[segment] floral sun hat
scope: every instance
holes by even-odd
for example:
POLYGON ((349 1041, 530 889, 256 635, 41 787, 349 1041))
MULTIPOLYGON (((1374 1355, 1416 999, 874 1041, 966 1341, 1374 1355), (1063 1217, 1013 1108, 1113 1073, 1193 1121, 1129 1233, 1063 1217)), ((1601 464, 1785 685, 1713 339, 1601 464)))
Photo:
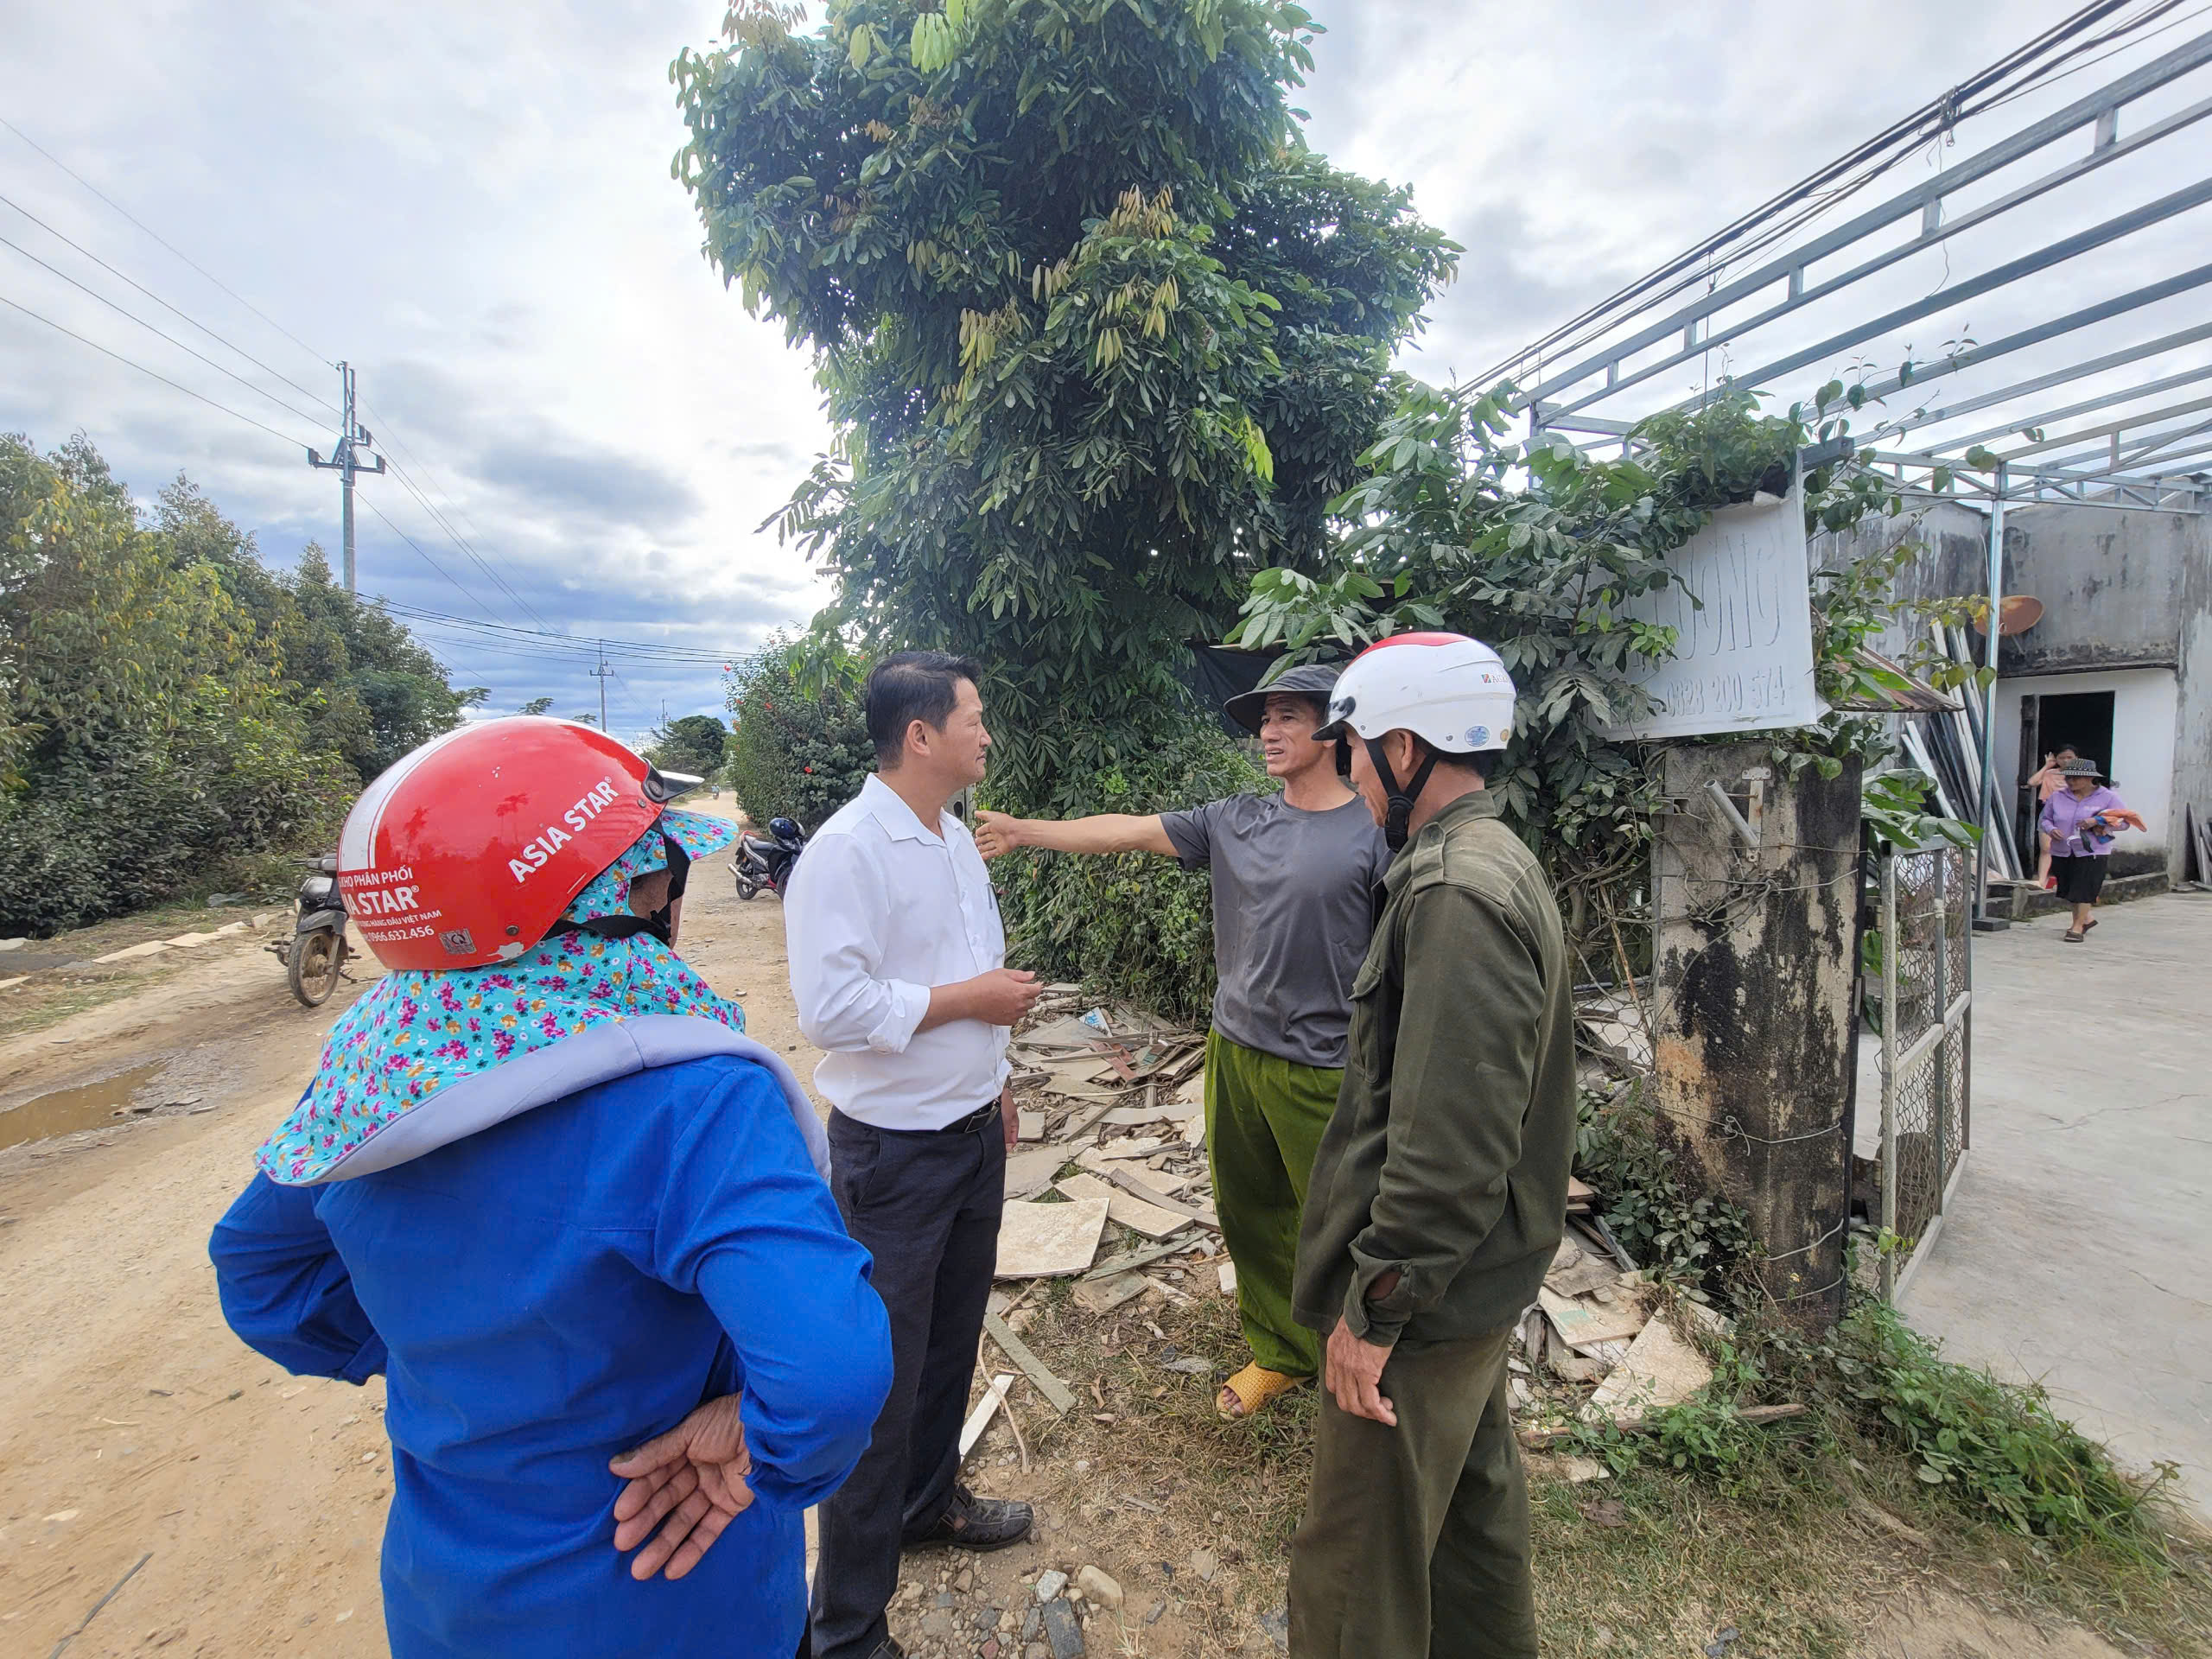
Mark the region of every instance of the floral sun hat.
POLYGON ((650 932, 611 938, 569 925, 629 914, 632 882, 667 867, 664 834, 696 860, 734 842, 737 828, 724 819, 671 810, 577 894, 553 932, 511 962, 473 969, 390 972, 340 1018, 325 1045, 315 1077, 287 1120, 256 1154, 258 1168, 280 1185, 307 1185, 326 1179, 373 1139, 446 1091, 512 1062, 610 1025, 648 1016, 677 1015, 715 1021, 741 1036, 746 1024, 741 1006, 715 992, 669 945, 650 932))

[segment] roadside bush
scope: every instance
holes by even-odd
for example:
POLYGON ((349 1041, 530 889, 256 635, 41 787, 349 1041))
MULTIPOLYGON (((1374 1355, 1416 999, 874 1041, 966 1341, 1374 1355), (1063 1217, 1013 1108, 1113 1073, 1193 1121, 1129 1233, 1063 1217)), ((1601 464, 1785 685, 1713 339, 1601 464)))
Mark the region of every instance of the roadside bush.
POLYGON ((218 887, 261 889, 293 855, 327 849, 355 791, 401 753, 450 727, 481 691, 453 688, 436 661, 385 610, 340 590, 312 543, 289 572, 264 567, 254 543, 181 475, 145 515, 82 435, 44 455, 21 435, 0 435, 0 931, 47 935, 218 887))
POLYGON ((2164 1465, 2157 1482, 2139 1484, 2115 1466, 2108 1452, 2055 1414, 2041 1386, 2003 1383, 1985 1372, 1942 1360, 1932 1344, 1910 1329, 1890 1304, 1867 1296, 1847 1315, 1827 1356, 1839 1381, 1834 1393, 1866 1433, 1912 1459, 1916 1479, 2011 1529, 2069 1548, 2091 1544, 2126 1550, 2141 1549, 2158 1536, 2145 1513, 2146 1498, 2172 1469, 2164 1465))
POLYGON ((730 671, 728 697, 734 734, 728 740, 722 774, 744 810, 758 823, 780 815, 794 817, 810 833, 858 793, 874 763, 860 693, 865 669, 833 637, 817 633, 797 639, 775 634, 763 650, 730 671))
POLYGON ((352 775, 335 756, 303 752, 296 719, 238 715, 219 690, 203 690, 175 729, 118 729, 47 758, 35 789, 0 795, 0 931, 39 937, 165 902, 196 889, 265 886, 270 855, 331 844, 352 792, 352 775))

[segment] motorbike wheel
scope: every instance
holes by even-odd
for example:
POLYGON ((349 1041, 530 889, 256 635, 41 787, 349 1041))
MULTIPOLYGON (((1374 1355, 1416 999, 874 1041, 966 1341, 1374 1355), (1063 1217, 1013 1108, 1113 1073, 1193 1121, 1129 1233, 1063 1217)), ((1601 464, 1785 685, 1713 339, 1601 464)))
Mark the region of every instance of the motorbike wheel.
POLYGON ((741 899, 749 901, 756 898, 761 890, 760 883, 741 873, 735 878, 736 892, 741 899))
POLYGON ((288 957, 288 979, 292 993, 303 1006, 313 1008, 326 1001, 339 982, 344 949, 337 935, 327 931, 308 934, 295 940, 288 957))

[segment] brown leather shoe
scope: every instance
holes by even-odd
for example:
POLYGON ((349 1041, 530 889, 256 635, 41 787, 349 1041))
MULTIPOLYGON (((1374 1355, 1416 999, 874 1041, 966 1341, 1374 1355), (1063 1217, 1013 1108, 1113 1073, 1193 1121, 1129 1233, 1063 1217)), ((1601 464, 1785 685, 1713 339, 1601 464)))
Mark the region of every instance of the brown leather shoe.
POLYGON ((1019 1501, 978 1497, 962 1484, 955 1488, 951 1502, 935 1524, 903 1540, 903 1548, 912 1549, 945 1546, 980 1552, 994 1551, 1021 1542, 1029 1538, 1034 1520, 1031 1505, 1019 1501))

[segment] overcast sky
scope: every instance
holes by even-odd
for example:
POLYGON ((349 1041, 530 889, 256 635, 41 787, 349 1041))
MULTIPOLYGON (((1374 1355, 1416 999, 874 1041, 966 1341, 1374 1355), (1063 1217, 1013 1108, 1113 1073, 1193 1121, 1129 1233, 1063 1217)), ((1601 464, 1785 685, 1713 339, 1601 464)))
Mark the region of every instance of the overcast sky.
MULTIPOLYGON (((283 564, 311 537, 337 553, 338 484, 294 446, 331 439, 328 411, 215 346, 28 221, 25 209, 319 397, 336 398, 335 358, 357 365, 376 436, 519 597, 505 593, 393 478, 368 480, 361 492, 421 552, 363 507, 359 543, 363 589, 453 614, 741 654, 778 623, 799 624, 826 596, 798 554, 756 532, 826 440, 805 360, 728 296, 699 255, 700 230, 667 165, 683 137, 664 71, 678 48, 709 42, 721 1, 608 0, 583 7, 398 0, 368 11, 203 0, 0 0, 0 113, 294 336, 232 299, 4 130, 0 148, 0 234, 270 389, 282 404, 227 378, 3 246, 0 295, 283 433, 258 431, 0 305, 0 424, 49 448, 81 429, 143 499, 183 468, 283 564)), ((1848 8, 1739 0, 1669 5, 1568 0, 1538 8, 1433 0, 1315 1, 1328 33, 1304 105, 1311 143, 1345 167, 1414 185, 1421 211, 1467 247, 1461 276, 1407 365, 1433 379, 1475 373, 2075 9, 2070 0, 1872 0, 1848 8)), ((550 694, 560 714, 595 709, 599 688, 576 656, 424 631, 460 681, 491 685, 495 710, 550 694)), ((717 670, 619 658, 608 690, 613 728, 629 734, 670 715, 721 709, 717 670)), ((2075 97, 2112 70, 2069 81, 2075 97)))

